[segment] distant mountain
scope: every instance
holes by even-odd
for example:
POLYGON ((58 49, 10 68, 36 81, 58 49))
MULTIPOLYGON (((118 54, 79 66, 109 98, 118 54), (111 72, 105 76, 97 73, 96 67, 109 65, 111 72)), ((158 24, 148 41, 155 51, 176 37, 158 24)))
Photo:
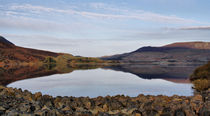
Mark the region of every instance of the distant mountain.
POLYGON ((60 53, 56 53, 42 50, 38 50, 34 49, 20 47, 15 45, 11 42, 10 42, 3 37, 0 37, 0 66, 6 66, 28 64, 26 65, 31 64, 48 63, 59 63, 63 64, 76 63, 107 63, 107 60, 106 62, 101 60, 102 59, 83 57, 76 57, 70 54, 60 53))
POLYGON ((4 38, 5 37, 0 36, 0 48, 10 48, 15 46, 15 45, 4 38))
POLYGON ((208 49, 208 45, 210 45, 208 42, 187 42, 183 43, 177 43, 171 44, 161 47, 153 47, 147 46, 149 47, 143 47, 136 50, 132 52, 128 53, 120 54, 111 56, 103 57, 100 59, 107 60, 116 60, 121 62, 122 63, 130 63, 149 64, 161 64, 165 65, 174 64, 184 65, 189 64, 203 64, 209 61, 210 61, 210 49, 208 49))
POLYGON ((39 61, 43 61, 48 57, 55 57, 61 54, 46 51, 40 50, 31 49, 27 48, 19 47, 15 45, 11 42, 2 37, 0 37, 0 65, 4 64, 5 65, 12 63, 14 64, 23 63, 27 63, 39 61))
POLYGON ((182 47, 196 49, 206 49, 210 50, 210 42, 177 42, 179 43, 175 43, 164 46, 162 47, 182 47))

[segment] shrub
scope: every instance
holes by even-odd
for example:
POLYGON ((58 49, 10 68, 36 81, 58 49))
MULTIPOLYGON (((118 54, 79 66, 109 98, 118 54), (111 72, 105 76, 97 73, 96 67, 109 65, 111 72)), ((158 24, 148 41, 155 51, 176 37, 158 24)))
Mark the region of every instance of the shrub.
POLYGON ((193 80, 191 81, 198 79, 210 79, 210 62, 208 62, 208 64, 202 66, 197 68, 196 70, 195 68, 195 70, 191 76, 190 75, 190 80, 193 80))
POLYGON ((206 79, 198 79, 196 80, 195 80, 192 82, 194 86, 194 88, 198 91, 202 91, 208 89, 210 86, 210 80, 206 79))

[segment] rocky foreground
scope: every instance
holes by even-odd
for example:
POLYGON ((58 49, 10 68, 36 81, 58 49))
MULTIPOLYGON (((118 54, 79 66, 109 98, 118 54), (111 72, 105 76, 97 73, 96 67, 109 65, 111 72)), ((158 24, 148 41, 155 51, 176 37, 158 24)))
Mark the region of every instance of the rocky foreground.
POLYGON ((210 116, 210 89, 206 91, 203 97, 200 95, 196 95, 191 97, 179 96, 175 95, 171 97, 165 96, 150 96, 140 95, 136 97, 120 96, 121 95, 110 97, 111 96, 93 98, 85 97, 54 97, 47 95, 42 95, 41 93, 37 93, 33 94, 27 90, 23 91, 20 89, 9 88, 0 86, 0 115, 9 115, 14 116, 18 115, 31 116, 65 116, 90 116, 94 115, 103 116, 116 116, 120 115, 122 116, 127 115, 132 116, 195 116, 210 116))

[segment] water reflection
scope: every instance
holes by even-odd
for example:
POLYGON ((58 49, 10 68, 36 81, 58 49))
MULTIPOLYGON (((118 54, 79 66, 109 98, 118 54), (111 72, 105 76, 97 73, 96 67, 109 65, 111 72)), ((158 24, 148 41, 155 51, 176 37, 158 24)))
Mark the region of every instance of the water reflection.
POLYGON ((135 96, 139 94, 153 95, 157 95, 161 94, 170 96, 175 94, 180 95, 189 96, 193 94, 192 86, 188 79, 189 76, 197 66, 170 66, 148 65, 123 65, 113 66, 91 65, 80 65, 52 66, 47 65, 43 66, 37 66, 15 67, 0 68, 0 84, 9 86, 10 87, 15 87, 29 90, 33 92, 37 92, 40 91, 44 94, 49 94, 55 96, 88 96, 92 97, 101 96, 122 94, 131 96, 135 96), (86 70, 90 68, 92 70, 86 70))
POLYGON ((69 73, 75 70, 85 70, 98 68, 103 66, 99 65, 64 65, 57 65, 53 64, 51 65, 38 65, 26 66, 12 67, 8 67, 0 68, 0 85, 6 85, 13 82, 20 80, 34 78, 46 76, 57 74, 60 74, 69 73))
POLYGON ((86 96, 95 97, 100 96, 113 95, 122 94, 132 96, 136 96, 139 94, 153 95, 157 95, 161 94, 170 96, 175 94, 188 96, 192 95, 191 84, 179 84, 167 81, 160 79, 155 79, 149 80, 140 78, 132 74, 118 71, 99 69, 95 69, 93 70, 75 71, 71 73, 59 75, 55 75, 38 78, 24 80, 15 82, 7 85, 11 87, 16 87, 29 90, 33 92, 37 92, 40 91, 45 94, 49 94, 55 96, 86 96))

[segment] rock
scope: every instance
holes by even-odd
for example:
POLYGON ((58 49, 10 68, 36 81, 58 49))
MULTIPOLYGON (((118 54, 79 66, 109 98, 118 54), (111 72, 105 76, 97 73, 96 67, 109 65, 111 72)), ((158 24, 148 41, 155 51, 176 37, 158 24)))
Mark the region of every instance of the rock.
POLYGON ((83 97, 57 97, 53 98, 52 96, 46 95, 42 96, 41 92, 33 94, 30 92, 25 90, 24 92, 18 89, 6 88, 0 86, 0 115, 27 115, 52 116, 64 116, 68 115, 72 116, 76 115, 87 116, 97 115, 106 116, 128 116, 126 115, 133 116, 173 116, 171 115, 178 116, 190 116, 192 115, 209 116, 210 108, 210 102, 208 99, 209 92, 205 93, 207 99, 203 99, 202 95, 197 95, 188 97, 182 96, 177 96, 175 95, 171 97, 159 95, 160 96, 144 95, 140 95, 137 97, 131 97, 119 95, 111 97, 111 96, 93 98, 83 97))
POLYGON ((7 115, 10 116, 18 116, 20 113, 19 112, 15 110, 10 110, 12 111, 9 111, 7 115))
POLYGON ((5 112, 0 110, 0 116, 3 116, 1 115, 5 114, 5 112))
POLYGON ((146 112, 146 116, 154 116, 158 115, 158 112, 154 110, 147 110, 146 112))
POLYGON ((42 93, 40 92, 38 92, 34 94, 35 100, 40 99, 41 99, 42 95, 42 93))
POLYGON ((110 103, 110 109, 115 110, 121 109, 122 108, 122 104, 121 103, 117 101, 114 101, 110 103))
POLYGON ((44 104, 44 108, 43 106, 41 110, 50 110, 50 108, 45 105, 44 104))
POLYGON ((34 106, 30 106, 31 113, 32 111, 33 113, 36 109, 36 107, 34 106))
POLYGON ((183 109, 178 109, 177 111, 176 109, 174 116, 186 116, 185 112, 183 111, 181 110, 183 109))
POLYGON ((100 107, 96 106, 94 109, 94 112, 104 112, 104 110, 100 107))
POLYGON ((5 87, 0 85, 0 91, 4 89, 5 87))
POLYGON ((172 112, 171 108, 167 107, 169 108, 164 108, 162 112, 161 116, 171 116, 172 112))
POLYGON ((19 111, 24 112, 30 112, 30 105, 28 104, 23 103, 25 104, 21 104, 19 108, 19 111))
POLYGON ((71 111, 72 109, 68 106, 67 106, 61 110, 65 111, 71 111))
POLYGON ((201 116, 210 116, 210 104, 207 108, 205 107, 200 110, 199 113, 201 116))
POLYGON ((0 111, 5 111, 6 109, 4 107, 0 106, 0 111))
POLYGON ((14 89, 10 88, 4 88, 4 89, 7 93, 7 94, 11 96, 15 96, 15 92, 14 89))
POLYGON ((93 112, 88 111, 84 111, 82 112, 78 112, 77 115, 80 116, 93 116, 92 113, 93 112))
POLYGON ((109 111, 108 105, 106 104, 103 105, 103 109, 105 112, 109 111))
POLYGON ((136 110, 135 109, 132 113, 132 116, 142 116, 142 113, 140 111, 136 110))
POLYGON ((62 102, 57 102, 56 101, 55 106, 57 109, 61 109, 65 107, 65 104, 62 102))
POLYGON ((103 112, 99 112, 98 115, 99 116, 111 116, 107 113, 103 112))
POLYGON ((16 94, 15 97, 18 98, 22 98, 22 95, 20 94, 16 94))
POLYGON ((196 95, 192 97, 192 101, 202 101, 202 96, 200 95, 196 95))
POLYGON ((3 115, 5 113, 6 109, 4 107, 0 106, 0 115, 3 115))
POLYGON ((28 95, 24 96, 24 99, 29 101, 32 102, 33 100, 31 95, 30 94, 26 94, 28 95))
POLYGON ((34 112, 35 116, 45 116, 45 111, 43 111, 39 110, 39 111, 34 112))

